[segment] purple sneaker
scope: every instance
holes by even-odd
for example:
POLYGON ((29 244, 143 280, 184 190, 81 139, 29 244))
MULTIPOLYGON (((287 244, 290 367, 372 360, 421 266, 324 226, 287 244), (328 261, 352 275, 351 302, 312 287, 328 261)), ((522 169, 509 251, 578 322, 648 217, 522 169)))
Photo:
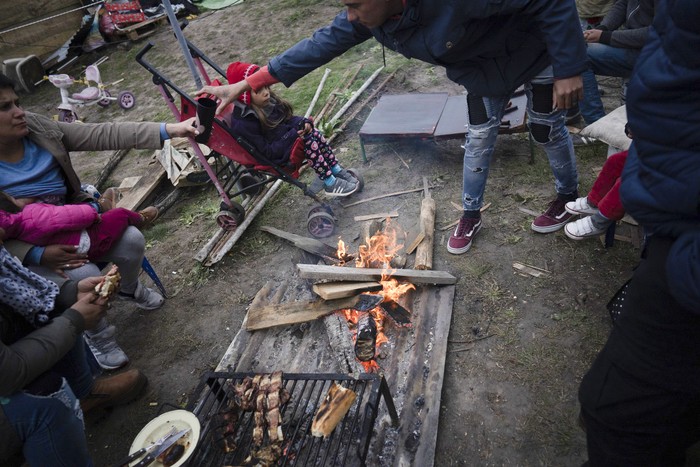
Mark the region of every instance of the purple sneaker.
POLYGON ((546 211, 532 222, 531 227, 533 231, 540 233, 550 233, 559 230, 575 216, 569 212, 565 208, 567 201, 558 197, 550 203, 546 211))
POLYGON ((472 240, 481 228, 482 225, 481 218, 466 218, 462 217, 453 234, 448 241, 447 248, 448 252, 454 254, 462 254, 467 252, 470 248, 472 244, 472 240))

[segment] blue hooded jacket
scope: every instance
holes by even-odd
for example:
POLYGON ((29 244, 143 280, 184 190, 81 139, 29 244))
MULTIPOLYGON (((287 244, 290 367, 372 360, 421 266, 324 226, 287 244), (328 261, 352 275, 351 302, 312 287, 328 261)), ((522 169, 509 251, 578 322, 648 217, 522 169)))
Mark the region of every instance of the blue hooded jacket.
POLYGON ((465 87, 468 92, 481 96, 505 96, 536 75, 549 65, 553 65, 554 77, 562 79, 579 75, 587 69, 586 49, 573 0, 472 0, 468 1, 446 0, 407 0, 401 18, 387 20, 381 27, 369 29, 359 24, 349 22, 346 11, 339 13, 331 24, 316 31, 311 38, 304 39, 286 51, 270 60, 268 70, 276 78, 287 86, 355 46, 374 36, 384 46, 409 58, 414 58, 445 68, 448 78, 465 87))
POLYGON ((700 4, 695 0, 667 0, 660 3, 647 43, 641 52, 628 88, 627 101, 628 122, 635 137, 622 175, 621 198, 626 211, 642 225, 650 235, 667 237, 675 239, 667 260, 667 274, 671 291, 680 304, 694 312, 700 313, 700 52, 700 4))

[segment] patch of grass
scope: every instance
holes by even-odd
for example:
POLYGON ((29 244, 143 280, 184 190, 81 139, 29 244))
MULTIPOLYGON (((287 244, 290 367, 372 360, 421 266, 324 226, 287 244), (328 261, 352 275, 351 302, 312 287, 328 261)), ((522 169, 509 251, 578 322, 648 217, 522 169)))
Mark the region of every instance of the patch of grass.
POLYGON ((203 218, 214 217, 219 211, 220 200, 218 199, 208 199, 198 203, 197 202, 186 205, 178 220, 183 225, 191 225, 196 221, 203 218))
POLYGON ((144 236, 146 241, 146 249, 152 248, 157 243, 165 242, 170 233, 170 230, 165 223, 157 223, 150 228, 143 231, 144 236))
POLYGON ((191 287, 198 289, 202 287, 207 284, 214 270, 211 268, 204 266, 200 263, 196 263, 195 265, 187 274, 185 281, 186 286, 191 287))

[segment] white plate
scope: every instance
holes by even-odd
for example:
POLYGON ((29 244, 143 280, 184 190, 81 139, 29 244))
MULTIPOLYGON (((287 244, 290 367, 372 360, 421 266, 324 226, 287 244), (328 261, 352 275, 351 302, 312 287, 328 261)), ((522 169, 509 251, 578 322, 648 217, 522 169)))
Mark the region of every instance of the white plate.
MULTIPOLYGON (((189 427, 192 430, 186 434, 182 438, 185 442, 186 449, 182 457, 171 467, 177 467, 182 465, 193 453, 198 441, 200 433, 200 424, 196 416, 191 412, 184 410, 176 410, 164 413, 152 420, 141 430, 131 445, 129 452, 130 454, 142 448, 150 445, 163 436, 174 427, 179 431, 189 427)), ((151 466, 163 466, 160 462, 156 460, 151 466)), ((131 464, 135 464, 142 459, 138 459, 131 464)))

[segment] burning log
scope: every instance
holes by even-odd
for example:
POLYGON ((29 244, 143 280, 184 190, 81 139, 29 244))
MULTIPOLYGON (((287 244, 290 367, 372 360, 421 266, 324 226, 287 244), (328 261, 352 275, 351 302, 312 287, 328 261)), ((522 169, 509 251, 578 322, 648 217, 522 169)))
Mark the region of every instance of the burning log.
POLYGON ((387 300, 381 304, 381 308, 399 325, 403 326, 411 324, 411 316, 409 311, 394 300, 387 300))
POLYGON ((314 437, 328 437, 345 416, 357 397, 355 392, 336 383, 333 383, 314 418, 312 425, 311 432, 314 437))
POLYGON ((354 348, 356 357, 363 362, 367 362, 373 360, 375 357, 377 332, 377 328, 375 320, 371 313, 366 313, 359 317, 357 325, 357 334, 354 348))

